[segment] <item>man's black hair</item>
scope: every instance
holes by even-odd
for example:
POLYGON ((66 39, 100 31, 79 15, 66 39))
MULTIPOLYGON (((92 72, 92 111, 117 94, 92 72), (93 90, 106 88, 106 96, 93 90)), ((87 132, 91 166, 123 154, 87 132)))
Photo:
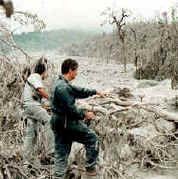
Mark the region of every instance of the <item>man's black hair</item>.
POLYGON ((47 59, 43 57, 41 57, 36 64, 34 70, 34 72, 40 74, 40 75, 47 70, 47 59))
POLYGON ((71 68, 71 70, 76 70, 78 68, 78 64, 77 61, 69 58, 69 59, 64 60, 61 67, 61 73, 63 74, 67 74, 71 68))

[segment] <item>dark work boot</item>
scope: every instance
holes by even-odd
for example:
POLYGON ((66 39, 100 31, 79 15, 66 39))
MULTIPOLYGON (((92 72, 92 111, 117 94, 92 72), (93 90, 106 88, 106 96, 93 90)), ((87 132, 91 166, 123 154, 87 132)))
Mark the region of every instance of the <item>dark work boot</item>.
POLYGON ((86 168, 86 175, 91 176, 96 176, 97 175, 96 168, 97 167, 93 167, 89 168, 86 168))

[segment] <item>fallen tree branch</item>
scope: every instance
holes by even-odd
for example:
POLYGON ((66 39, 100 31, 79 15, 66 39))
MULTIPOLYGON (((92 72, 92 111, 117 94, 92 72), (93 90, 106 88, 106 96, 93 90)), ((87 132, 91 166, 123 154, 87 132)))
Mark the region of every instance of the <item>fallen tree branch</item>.
POLYGON ((169 121, 178 122, 178 114, 166 111, 157 107, 149 106, 150 107, 146 106, 148 107, 140 105, 139 106, 139 107, 149 112, 153 112, 154 113, 160 117, 161 117, 169 121))

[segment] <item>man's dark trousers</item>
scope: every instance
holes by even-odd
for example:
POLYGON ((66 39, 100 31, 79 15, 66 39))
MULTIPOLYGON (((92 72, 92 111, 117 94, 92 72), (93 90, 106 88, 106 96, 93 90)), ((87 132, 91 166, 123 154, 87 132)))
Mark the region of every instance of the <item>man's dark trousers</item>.
POLYGON ((68 158, 71 150, 72 142, 78 142, 84 144, 86 151, 86 164, 85 168, 89 170, 94 168, 95 166, 99 151, 98 140, 96 135, 95 132, 88 128, 88 127, 84 122, 80 120, 78 121, 72 120, 67 121, 66 125, 60 124, 54 124, 54 121, 59 121, 59 120, 57 115, 53 115, 51 122, 52 128, 54 133, 55 141, 55 176, 60 178, 62 179, 64 176, 66 171, 68 158), (65 127, 60 127, 60 126, 64 126, 65 127))

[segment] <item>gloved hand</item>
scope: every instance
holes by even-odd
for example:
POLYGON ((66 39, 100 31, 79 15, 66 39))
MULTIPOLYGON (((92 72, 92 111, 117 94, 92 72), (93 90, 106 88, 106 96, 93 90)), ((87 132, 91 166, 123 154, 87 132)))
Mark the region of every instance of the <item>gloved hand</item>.
POLYGON ((43 104, 42 107, 46 110, 48 111, 52 108, 50 106, 43 104))
POLYGON ((47 100, 43 98, 42 97, 42 102, 41 100, 42 106, 45 110, 50 111, 51 109, 50 102, 47 100))

